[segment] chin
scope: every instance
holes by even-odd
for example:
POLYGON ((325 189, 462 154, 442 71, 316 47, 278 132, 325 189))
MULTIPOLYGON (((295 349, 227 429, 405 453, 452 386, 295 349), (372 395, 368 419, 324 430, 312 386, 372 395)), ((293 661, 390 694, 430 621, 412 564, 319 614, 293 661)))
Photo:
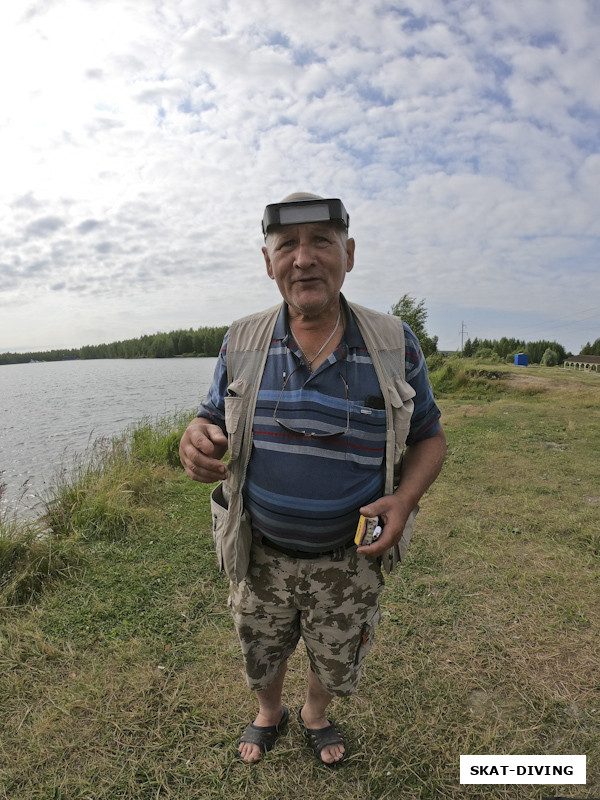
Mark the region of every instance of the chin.
POLYGON ((325 303, 313 302, 315 303, 304 302, 300 303, 296 302, 296 303, 289 304, 295 311, 304 316, 309 317, 319 316, 321 314, 327 309, 329 303, 325 303))
POLYGON ((333 303, 337 303, 339 299, 324 295, 318 291, 305 290, 300 296, 297 295, 291 298, 288 304, 305 314, 311 314, 320 313, 325 310, 333 303))

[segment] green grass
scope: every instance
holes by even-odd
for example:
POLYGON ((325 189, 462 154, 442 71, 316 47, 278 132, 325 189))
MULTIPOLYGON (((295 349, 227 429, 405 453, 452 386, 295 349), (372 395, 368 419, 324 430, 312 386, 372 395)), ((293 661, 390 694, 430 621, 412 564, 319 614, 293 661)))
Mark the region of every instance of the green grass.
MULTIPOLYGON (((383 618, 357 694, 332 704, 331 712, 349 738, 350 758, 338 772, 326 771, 307 750, 295 721, 263 762, 250 768, 235 758, 235 740, 256 709, 245 684, 239 649, 227 607, 227 585, 214 564, 207 487, 192 483, 173 464, 182 420, 143 425, 123 440, 98 450, 69 483, 56 488, 44 530, 4 522, 0 563, 4 580, 0 635, 0 797, 15 800, 135 800, 161 798, 349 800, 359 797, 416 800, 538 800, 544 795, 600 796, 600 649, 599 634, 600 386, 598 377, 542 368, 519 368, 458 362, 452 366, 467 377, 438 389, 450 449, 443 473, 424 499, 407 563, 387 580, 382 602, 383 618), (464 754, 588 754, 588 786, 459 786, 459 755, 464 754), (25 589, 13 590, 17 572, 25 589)), ((302 705, 306 656, 300 647, 290 664, 284 701, 294 710, 302 705)))

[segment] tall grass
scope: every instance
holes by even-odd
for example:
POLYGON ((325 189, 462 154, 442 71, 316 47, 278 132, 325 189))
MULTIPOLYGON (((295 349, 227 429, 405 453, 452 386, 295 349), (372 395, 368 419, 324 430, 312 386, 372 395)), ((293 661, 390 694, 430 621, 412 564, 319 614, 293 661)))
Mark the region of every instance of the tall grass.
POLYGON ((156 500, 167 476, 165 469, 179 463, 178 450, 179 440, 190 417, 182 415, 157 420, 145 419, 131 427, 119 438, 97 440, 88 452, 73 465, 62 482, 55 487, 47 501, 44 522, 56 538, 76 536, 85 539, 114 539, 128 535, 151 521, 156 500))
MULTIPOLYGON (((86 561, 80 542, 88 540, 114 540, 130 536, 142 526, 151 524, 156 515, 157 500, 167 479, 166 469, 178 463, 178 443, 190 415, 182 415, 158 420, 145 419, 130 428, 120 437, 99 439, 62 469, 62 476, 48 492, 43 513, 37 520, 20 520, 16 513, 0 515, 0 604, 6 606, 22 604, 35 598, 45 585, 61 577, 70 575, 86 561)), ((0 500, 4 489, 0 483, 0 500)))
POLYGON ((81 555, 71 542, 60 541, 48 535, 44 525, 38 520, 19 521, 14 511, 8 512, 1 507, 2 500, 5 490, 5 484, 0 481, 0 608, 27 603, 36 597, 48 583, 70 574, 81 564, 81 555))
POLYGON ((43 527, 37 522, 18 522, 14 519, 2 518, 0 522, 0 608, 27 603, 34 599, 48 583, 72 574, 82 563, 82 555, 71 541, 61 541, 47 535, 43 527))
POLYGON ((432 387, 436 396, 453 395, 458 398, 463 399, 492 398, 506 391, 506 378, 510 375, 509 368, 502 365, 492 365, 475 362, 471 359, 465 359, 455 356, 444 359, 437 354, 428 360, 430 378, 432 387))

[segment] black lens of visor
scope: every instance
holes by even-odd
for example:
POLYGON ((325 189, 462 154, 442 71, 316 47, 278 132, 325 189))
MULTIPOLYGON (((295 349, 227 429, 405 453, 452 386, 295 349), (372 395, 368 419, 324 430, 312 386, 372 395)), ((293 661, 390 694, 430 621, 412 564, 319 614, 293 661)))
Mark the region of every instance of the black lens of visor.
POLYGON ((262 224, 263 235, 266 237, 270 229, 276 226, 320 222, 333 222, 341 224, 348 230, 349 216, 341 200, 337 199, 318 200, 297 201, 267 205, 264 214, 262 224))

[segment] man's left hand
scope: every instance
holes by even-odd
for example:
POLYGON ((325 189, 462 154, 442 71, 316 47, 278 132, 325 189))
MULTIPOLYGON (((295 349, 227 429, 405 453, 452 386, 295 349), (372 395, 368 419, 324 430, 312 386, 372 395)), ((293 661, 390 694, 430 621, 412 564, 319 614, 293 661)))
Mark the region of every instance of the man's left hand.
POLYGON ((400 483, 394 494, 384 496, 359 510, 365 516, 378 516, 382 527, 382 534, 372 545, 356 548, 358 552, 370 557, 378 557, 399 542, 408 518, 424 493, 440 472, 446 452, 446 440, 442 428, 430 437, 407 448, 403 457, 400 483))
POLYGON ((394 494, 385 496, 370 504, 360 509, 360 513, 369 517, 377 516, 382 527, 382 532, 378 539, 370 545, 357 547, 357 552, 373 558, 380 556, 399 542, 412 508, 407 508, 400 497, 394 494))

